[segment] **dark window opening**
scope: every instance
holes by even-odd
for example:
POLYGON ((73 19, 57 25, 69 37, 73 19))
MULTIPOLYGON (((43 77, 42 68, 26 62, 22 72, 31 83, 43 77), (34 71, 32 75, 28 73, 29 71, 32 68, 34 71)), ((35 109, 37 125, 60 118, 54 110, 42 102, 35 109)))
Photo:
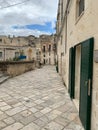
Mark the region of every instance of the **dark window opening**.
POLYGON ((51 64, 51 59, 49 57, 49 64, 51 64))
POLYGON ((79 17, 84 10, 84 0, 79 0, 79 17))
POLYGON ((15 57, 19 57, 20 53, 19 55, 19 52, 15 52, 15 57))
POLYGON ((13 40, 11 38, 11 44, 13 40))
POLYGON ((0 42, 2 42, 2 39, 0 39, 0 42))
POLYGON ((44 65, 46 63, 45 58, 43 62, 44 62, 44 65))
POLYGON ((0 52, 0 59, 2 56, 2 52, 0 52))
POLYGON ((43 52, 45 52, 45 46, 43 46, 43 52))
POLYGON ((51 45, 49 45, 49 53, 51 50, 51 45))

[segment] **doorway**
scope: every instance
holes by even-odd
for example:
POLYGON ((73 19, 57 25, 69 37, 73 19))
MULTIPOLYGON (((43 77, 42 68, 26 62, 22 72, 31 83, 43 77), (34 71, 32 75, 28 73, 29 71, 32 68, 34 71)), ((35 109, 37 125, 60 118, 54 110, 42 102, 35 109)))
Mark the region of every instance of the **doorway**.
POLYGON ((74 99, 76 106, 79 112, 79 105, 80 91, 80 76, 81 66, 80 68, 81 64, 81 45, 77 45, 79 46, 76 46, 75 51, 75 98, 74 96, 75 100, 74 99))
POLYGON ((79 112, 79 116, 83 126, 84 126, 85 130, 90 130, 91 126, 91 115, 92 97, 92 84, 93 66, 93 54, 94 40, 95 39, 91 38, 87 40, 86 40, 75 46, 70 48, 69 55, 69 92, 71 99, 77 100, 79 112))
POLYGON ((43 62, 44 62, 44 66, 46 63, 45 58, 43 62))
POLYGON ((82 44, 81 49, 81 65, 80 80, 80 98, 79 109, 79 113, 80 119, 85 129, 86 130, 90 130, 91 126, 91 114, 92 98, 92 79, 93 75, 92 77, 93 73, 93 55, 94 39, 92 38, 90 39, 83 42, 82 42, 81 46, 82 44))

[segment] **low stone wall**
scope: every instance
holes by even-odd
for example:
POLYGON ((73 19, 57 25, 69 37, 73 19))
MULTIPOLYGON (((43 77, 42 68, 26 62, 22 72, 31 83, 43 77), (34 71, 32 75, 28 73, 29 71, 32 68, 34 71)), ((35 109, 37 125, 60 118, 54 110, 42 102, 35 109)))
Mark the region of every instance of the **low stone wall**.
POLYGON ((16 76, 31 70, 35 69, 35 61, 18 61, 16 62, 0 62, 0 71, 9 75, 12 77, 16 76))

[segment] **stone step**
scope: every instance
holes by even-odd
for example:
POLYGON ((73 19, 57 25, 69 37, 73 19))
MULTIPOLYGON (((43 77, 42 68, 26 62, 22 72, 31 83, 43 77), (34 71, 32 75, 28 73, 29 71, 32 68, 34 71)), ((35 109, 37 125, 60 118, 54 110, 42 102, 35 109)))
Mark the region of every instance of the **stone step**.
POLYGON ((9 76, 2 75, 4 76, 0 77, 0 84, 4 83, 6 81, 11 77, 9 76))
POLYGON ((4 76, 4 74, 2 73, 0 73, 0 78, 4 76))

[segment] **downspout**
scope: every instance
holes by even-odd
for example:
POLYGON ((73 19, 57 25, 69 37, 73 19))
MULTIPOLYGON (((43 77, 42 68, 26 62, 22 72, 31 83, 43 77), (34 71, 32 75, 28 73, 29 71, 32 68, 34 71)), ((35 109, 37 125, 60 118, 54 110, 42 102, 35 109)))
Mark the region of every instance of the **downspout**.
POLYGON ((66 24, 65 27, 66 27, 65 30, 66 28, 65 32, 66 36, 65 34, 65 52, 66 54, 67 46, 67 11, 66 13, 65 20, 66 18, 65 22, 66 24))

